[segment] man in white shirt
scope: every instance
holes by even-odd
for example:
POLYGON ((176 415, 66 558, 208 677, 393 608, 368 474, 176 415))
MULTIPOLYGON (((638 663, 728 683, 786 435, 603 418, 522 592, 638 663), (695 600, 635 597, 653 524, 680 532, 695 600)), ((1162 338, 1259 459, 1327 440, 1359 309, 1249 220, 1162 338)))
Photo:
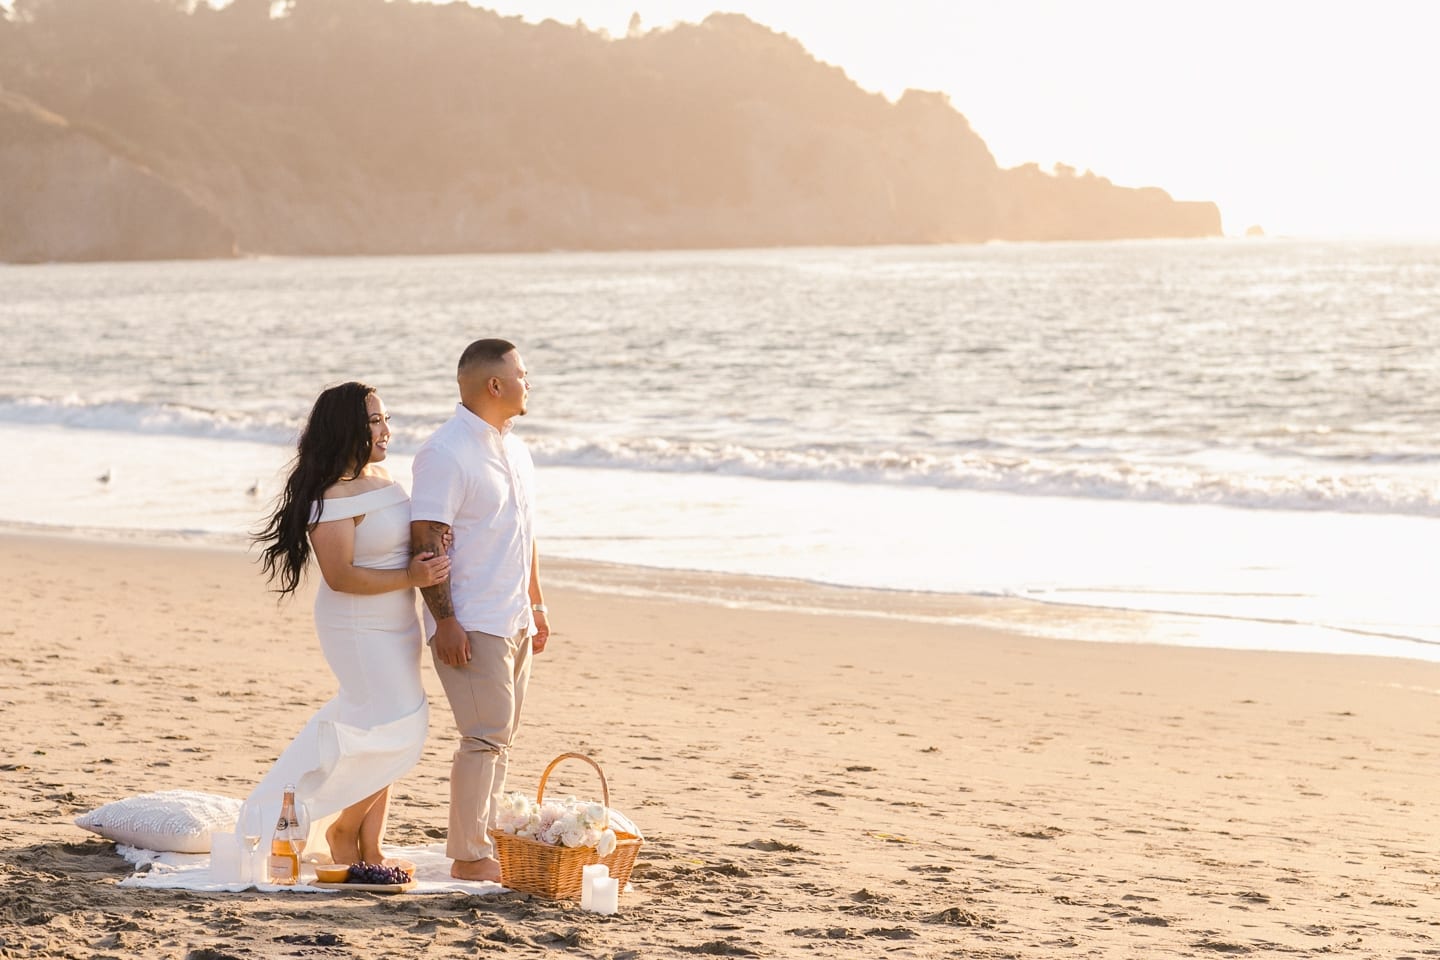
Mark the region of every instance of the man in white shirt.
POLYGON ((450 579, 422 590, 433 660, 455 717, 461 743, 453 757, 447 855, 452 858, 452 877, 470 880, 500 880, 500 868, 486 830, 493 826, 506 776, 508 753, 520 719, 533 654, 544 652, 550 633, 538 572, 538 552, 534 536, 534 467, 526 446, 511 430, 513 419, 526 413, 529 388, 526 369, 515 345, 500 339, 482 339, 468 345, 458 364, 460 399, 453 417, 434 432, 415 457, 411 506, 412 551, 443 553, 446 536, 452 536, 450 579))

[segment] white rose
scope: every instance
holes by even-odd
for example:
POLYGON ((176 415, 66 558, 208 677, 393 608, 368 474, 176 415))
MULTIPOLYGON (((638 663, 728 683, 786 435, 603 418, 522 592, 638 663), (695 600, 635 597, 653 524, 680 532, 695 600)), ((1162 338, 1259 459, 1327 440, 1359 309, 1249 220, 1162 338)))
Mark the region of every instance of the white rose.
POLYGON ((596 846, 597 852, 600 857, 606 857, 613 853, 616 848, 618 843, 618 839, 613 829, 606 829, 599 836, 596 846))

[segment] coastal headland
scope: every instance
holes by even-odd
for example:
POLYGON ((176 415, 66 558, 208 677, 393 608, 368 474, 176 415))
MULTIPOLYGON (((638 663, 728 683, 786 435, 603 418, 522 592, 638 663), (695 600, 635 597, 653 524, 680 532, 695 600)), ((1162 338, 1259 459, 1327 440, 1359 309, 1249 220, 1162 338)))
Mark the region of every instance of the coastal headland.
POLYGON ((50 0, 0 18, 0 223, 0 261, 155 259, 241 255, 377 255, 522 251, 956 243, 1219 236, 1222 222, 1215 203, 1177 201, 1160 187, 1125 188, 1088 169, 999 166, 983 139, 945 94, 910 90, 895 101, 857 86, 840 67, 818 61, 795 39, 734 13, 615 38, 582 25, 534 24, 463 4, 292 2, 276 17, 268 0, 237 0, 216 11, 206 4, 50 0))

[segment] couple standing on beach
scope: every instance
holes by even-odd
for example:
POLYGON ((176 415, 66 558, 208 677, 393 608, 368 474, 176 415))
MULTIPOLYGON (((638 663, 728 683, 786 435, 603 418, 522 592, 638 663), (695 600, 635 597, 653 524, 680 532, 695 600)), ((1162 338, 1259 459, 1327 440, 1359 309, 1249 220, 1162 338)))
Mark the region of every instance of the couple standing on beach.
POLYGON ((391 784, 420 760, 428 727, 428 708, 420 677, 420 655, 426 636, 461 739, 452 762, 448 849, 454 878, 498 882, 501 873, 487 831, 493 824, 530 673, 531 655, 543 652, 551 635, 540 585, 534 527, 533 464, 525 444, 511 431, 512 420, 527 413, 529 379, 518 349, 506 340, 482 339, 467 346, 457 366, 460 400, 453 417, 437 429, 415 457, 411 497, 382 467, 390 435, 386 408, 372 387, 352 382, 329 388, 316 400, 298 444, 298 452, 276 510, 259 536, 263 567, 283 595, 295 591, 312 552, 323 575, 315 603, 315 622, 324 655, 339 682, 339 693, 316 713, 246 800, 246 812, 268 824, 277 818, 285 785, 293 783, 310 816, 312 837, 323 836, 335 863, 380 862, 391 784), (412 590, 418 586, 425 601, 424 633, 412 590))

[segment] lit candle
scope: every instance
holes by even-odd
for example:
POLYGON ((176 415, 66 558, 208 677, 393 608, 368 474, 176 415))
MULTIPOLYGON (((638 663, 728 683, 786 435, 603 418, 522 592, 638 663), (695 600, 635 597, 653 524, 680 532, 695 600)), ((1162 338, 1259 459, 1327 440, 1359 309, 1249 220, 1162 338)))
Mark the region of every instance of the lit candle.
POLYGON ((595 864, 582 867, 581 908, 587 910, 592 909, 593 882, 598 878, 608 878, 608 866, 601 864, 595 864))
POLYGON ((618 909, 618 880, 607 876, 594 879, 592 886, 591 908, 593 912, 601 914, 615 914, 618 909))

